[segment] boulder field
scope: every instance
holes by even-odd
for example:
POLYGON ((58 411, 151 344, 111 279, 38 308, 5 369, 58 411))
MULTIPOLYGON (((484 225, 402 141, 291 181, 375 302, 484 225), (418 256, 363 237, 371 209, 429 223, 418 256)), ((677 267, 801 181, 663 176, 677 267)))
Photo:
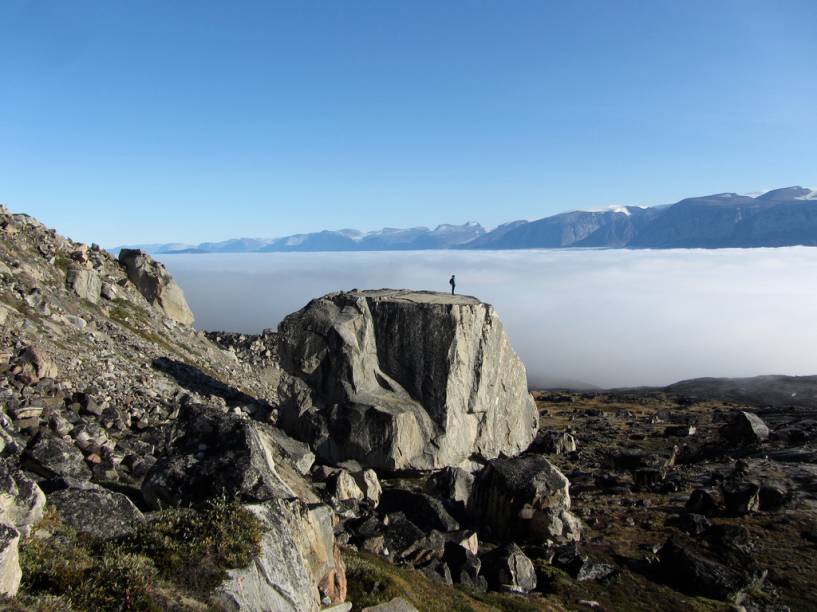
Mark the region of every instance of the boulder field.
POLYGON ((817 425, 811 405, 755 406, 639 390, 604 393, 528 392, 525 371, 493 307, 473 297, 399 289, 356 290, 326 294, 259 335, 196 330, 185 296, 162 264, 140 251, 109 252, 66 239, 34 219, 0 209, 0 609, 334 610, 639 609, 785 610, 815 599, 817 425))

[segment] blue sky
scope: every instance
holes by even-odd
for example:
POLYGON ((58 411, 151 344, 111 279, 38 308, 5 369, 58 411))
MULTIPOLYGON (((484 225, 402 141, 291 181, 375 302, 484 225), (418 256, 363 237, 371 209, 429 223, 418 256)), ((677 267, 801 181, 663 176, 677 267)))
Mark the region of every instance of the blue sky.
POLYGON ((566 209, 671 202, 686 196, 731 190, 745 192, 795 184, 817 187, 817 2, 806 0, 494 1, 430 1, 166 2, 3 1, 0 5, 0 202, 34 215, 73 238, 107 244, 179 240, 193 242, 243 236, 273 236, 325 228, 429 225, 476 220, 488 226, 516 218, 540 218, 566 209))

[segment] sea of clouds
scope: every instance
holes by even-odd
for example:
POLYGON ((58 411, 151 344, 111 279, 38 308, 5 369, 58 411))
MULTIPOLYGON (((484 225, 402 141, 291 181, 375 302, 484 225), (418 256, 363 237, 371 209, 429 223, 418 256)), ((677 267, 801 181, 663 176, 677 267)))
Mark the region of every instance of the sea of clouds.
POLYGON ((450 274, 457 274, 457 292, 473 295, 496 306, 514 346, 526 365, 531 386, 556 386, 581 382, 604 387, 668 384, 686 378, 709 376, 748 376, 760 374, 817 374, 817 249, 805 247, 771 249, 679 250, 568 250, 373 252, 355 253, 274 253, 165 255, 162 259, 184 290, 197 319, 196 327, 254 333, 276 325, 285 315, 302 307, 312 298, 337 290, 390 287, 447 291, 450 274))

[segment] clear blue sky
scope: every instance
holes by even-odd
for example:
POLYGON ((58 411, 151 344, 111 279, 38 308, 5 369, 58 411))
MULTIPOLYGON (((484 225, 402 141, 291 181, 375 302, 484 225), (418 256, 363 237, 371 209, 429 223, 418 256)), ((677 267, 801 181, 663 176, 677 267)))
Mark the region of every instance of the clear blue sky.
POLYGON ((325 228, 430 225, 477 220, 488 226, 518 218, 537 218, 568 209, 623 203, 666 203, 685 196, 725 191, 749 191, 795 184, 817 187, 817 3, 813 0, 464 1, 388 1, 138 2, 2 0, 0 10, 0 202, 36 216, 73 238, 105 244, 178 240, 192 242, 242 236, 273 236, 325 228))

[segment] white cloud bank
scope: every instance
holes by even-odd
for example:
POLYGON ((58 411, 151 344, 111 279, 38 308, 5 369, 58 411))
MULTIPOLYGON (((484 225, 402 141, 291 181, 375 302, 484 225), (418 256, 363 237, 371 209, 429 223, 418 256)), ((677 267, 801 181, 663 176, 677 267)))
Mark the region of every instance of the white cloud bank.
POLYGON ((481 252, 432 251, 426 252, 230 254, 164 256, 164 261, 183 288, 196 315, 198 328, 254 332, 277 325, 281 318, 319 295, 340 289, 394 287, 447 291, 449 275, 456 272, 459 292, 474 295, 496 306, 514 345, 524 361, 532 384, 570 379, 606 386, 661 385, 692 377, 770 374, 817 374, 817 248, 795 247, 783 249, 634 251, 622 250, 548 250, 481 252))

